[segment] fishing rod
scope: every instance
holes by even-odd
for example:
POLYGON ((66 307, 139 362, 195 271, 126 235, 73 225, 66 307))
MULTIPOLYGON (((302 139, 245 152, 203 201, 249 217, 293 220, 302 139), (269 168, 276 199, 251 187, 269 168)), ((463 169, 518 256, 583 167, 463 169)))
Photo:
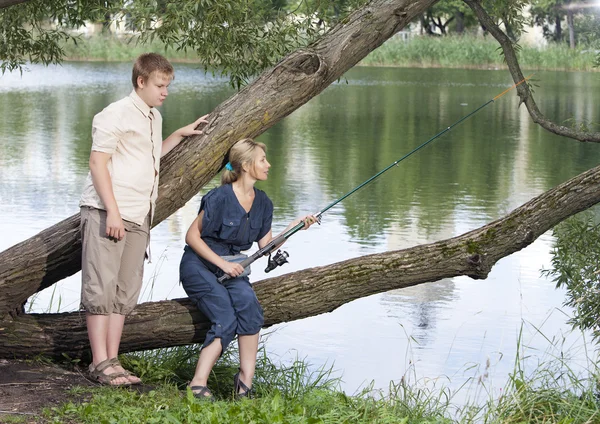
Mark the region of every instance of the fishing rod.
MULTIPOLYGON (((421 149, 490 104, 494 102, 512 90, 532 77, 533 73, 527 77, 513 85, 446 128, 435 135, 379 172, 368 179, 338 199, 333 201, 314 215, 318 223, 321 224, 321 216, 327 211, 363 187, 370 183, 393 167, 421 149)), ((280 250, 271 258, 272 252, 294 234, 302 229, 305 225, 304 220, 289 230, 272 239, 268 244, 251 255, 239 263, 245 268, 260 258, 269 255, 268 264, 265 270, 266 274, 277 267, 287 263, 288 253, 280 250)), ((227 273, 217 279, 221 283, 231 278, 227 273)))

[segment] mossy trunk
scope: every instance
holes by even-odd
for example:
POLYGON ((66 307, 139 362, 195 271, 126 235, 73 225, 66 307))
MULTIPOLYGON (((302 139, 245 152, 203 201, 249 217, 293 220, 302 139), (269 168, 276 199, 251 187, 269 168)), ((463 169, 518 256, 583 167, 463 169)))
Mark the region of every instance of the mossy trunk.
MULTIPOLYGON (((261 281, 253 285, 265 312, 266 326, 329 312, 348 302, 369 295, 452 277, 466 275, 476 279, 486 278, 494 264, 500 259, 524 248, 553 226, 567 218, 600 202, 600 165, 525 203, 505 217, 473 231, 451 239, 398 251, 370 255, 261 281)), ((42 354, 52 356, 68 355, 74 357, 82 356, 89 350, 84 315, 76 312, 59 314, 24 314, 14 318, 6 317, 0 323, 0 358, 23 358, 42 354)), ((202 342, 209 324, 187 299, 142 303, 127 319, 120 349, 125 352, 202 342)))

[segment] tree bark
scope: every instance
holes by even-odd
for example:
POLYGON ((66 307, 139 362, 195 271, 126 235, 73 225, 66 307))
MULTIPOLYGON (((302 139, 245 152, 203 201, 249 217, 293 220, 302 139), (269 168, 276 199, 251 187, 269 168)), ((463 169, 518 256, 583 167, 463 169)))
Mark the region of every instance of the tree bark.
MULTIPOLYGON (((545 129, 555 134, 567 137, 584 142, 600 142, 600 132, 586 132, 559 125, 549 120, 540 112, 529 88, 528 84, 520 84, 517 88, 517 92, 521 100, 526 106, 533 121, 545 129)), ((519 65, 516 53, 509 37, 505 34, 488 14, 482 6, 479 0, 463 0, 473 11, 480 22, 492 35, 501 45, 507 65, 515 83, 522 81, 524 77, 519 65)))
POLYGON ((18 4, 23 3, 30 0, 0 0, 0 9, 12 6, 18 4))
POLYGON ((437 17, 437 20, 433 19, 434 24, 440 29, 442 35, 446 35, 447 33, 446 27, 456 18, 453 15, 452 17, 448 19, 445 23, 443 22, 441 17, 437 17))
MULTIPOLYGON (((498 260, 527 246, 545 232, 568 217, 586 209, 600 201, 600 166, 585 172, 529 201, 503 218, 455 238, 402 250, 365 256, 322 267, 313 268, 261 281, 253 285, 265 312, 265 326, 299 319, 331 311, 348 302, 369 295, 457 276, 466 275, 476 279, 484 279, 498 260)), ((89 349, 84 315, 77 312, 58 314, 25 314, 14 318, 6 317, 0 323, 0 358, 24 358, 40 354, 57 357, 66 354, 73 357, 82 356, 89 349)), ((201 342, 210 325, 187 299, 140 304, 127 319, 121 343, 121 351, 125 352, 201 342)))
POLYGON ((430 21, 430 17, 428 13, 427 14, 423 14, 420 19, 421 25, 421 36, 423 33, 424 30, 426 34, 430 35, 434 35, 433 30, 432 32, 430 21))
POLYGON ((458 11, 455 13, 456 23, 456 33, 459 34, 463 34, 465 29, 465 17, 464 12, 458 11))
POLYGON ((567 11, 567 21, 569 32, 569 43, 570 49, 575 49, 575 40, 574 19, 574 13, 572 8, 568 8, 567 11))
MULTIPOLYGON (((162 160, 159 193, 154 221, 155 226, 181 207, 203 187, 223 166, 226 152, 238 140, 245 137, 256 137, 315 96, 340 77, 368 54, 439 0, 374 0, 352 14, 311 45, 291 53, 271 69, 264 72, 252 83, 220 105, 210 114, 204 135, 192 137, 181 144, 162 160)), ((7 313, 14 315, 22 313, 22 306, 31 295, 78 271, 80 267, 81 248, 79 230, 79 214, 77 214, 0 253, 0 316, 7 313)))

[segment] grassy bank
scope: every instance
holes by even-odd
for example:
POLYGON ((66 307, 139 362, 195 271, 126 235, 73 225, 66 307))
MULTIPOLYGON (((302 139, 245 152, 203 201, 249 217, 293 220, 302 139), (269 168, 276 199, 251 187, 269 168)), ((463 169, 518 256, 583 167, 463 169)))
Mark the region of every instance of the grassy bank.
MULTIPOLYGON (((365 58, 360 64, 364 65, 410 67, 480 68, 505 68, 499 45, 491 36, 485 38, 470 36, 450 36, 446 37, 414 37, 408 41, 404 41, 397 37, 389 40, 365 58)), ((594 60, 596 56, 593 51, 584 48, 570 49, 564 45, 551 44, 544 48, 536 48, 523 45, 518 54, 521 67, 525 69, 543 70, 593 71, 594 60)))
MULTIPOLYGON (((505 68, 497 42, 491 37, 484 38, 471 36, 450 36, 448 37, 414 37, 408 41, 404 41, 397 37, 391 39, 364 59, 360 64, 364 66, 428 67, 467 68, 505 68)), ((193 52, 185 52, 172 49, 166 49, 164 44, 156 40, 147 45, 140 45, 135 38, 123 38, 96 36, 89 38, 82 38, 77 44, 67 43, 63 47, 69 60, 126 61, 132 61, 141 53, 151 51, 162 53, 174 61, 189 62, 199 62, 198 56, 193 52)), ((595 54, 591 49, 580 48, 572 50, 566 46, 553 44, 541 49, 525 46, 518 52, 521 65, 524 69, 535 69, 581 71, 599 70, 593 67, 595 54)))
POLYGON ((99 36, 88 37, 83 37, 79 38, 76 44, 72 42, 65 43, 61 46, 65 52, 67 60, 76 61, 100 61, 115 62, 124 61, 131 62, 141 54, 151 51, 163 54, 172 61, 189 62, 199 62, 198 57, 194 52, 190 51, 186 52, 177 50, 173 48, 166 48, 163 42, 155 40, 147 44, 139 44, 137 37, 121 37, 99 36))
POLYGON ((339 390, 339 380, 332 376, 331 369, 310 370, 306 362, 297 360, 288 366, 278 366, 271 362, 262 347, 259 355, 254 383, 255 399, 233 400, 233 376, 237 371, 237 352, 228 351, 214 368, 208 383, 217 400, 213 403, 195 399, 190 391, 186 391, 185 385, 191 378, 195 368, 199 346, 187 346, 124 356, 123 363, 141 376, 146 384, 153 385, 154 389, 146 393, 140 393, 134 390, 106 388, 91 389, 91 400, 82 404, 69 403, 46 411, 45 416, 49 422, 106 423, 330 423, 395 423, 426 422, 451 423, 451 419, 444 416, 447 404, 444 396, 435 397, 423 392, 407 390, 402 386, 394 386, 394 395, 386 398, 369 396, 366 392, 357 396, 348 396, 339 390))
POLYGON ((79 404, 70 403, 45 411, 45 422, 66 423, 317 423, 511 423, 600 423, 596 383, 598 374, 596 368, 588 370, 585 377, 576 374, 567 364, 565 357, 553 356, 549 362, 539 363, 536 369, 527 376, 524 370, 526 360, 516 358, 514 371, 501 396, 493 396, 491 387, 486 387, 483 381, 477 382, 480 393, 489 393, 487 401, 459 406, 452 403, 456 394, 445 388, 429 389, 417 382, 409 382, 409 377, 391 385, 386 393, 366 389, 355 396, 349 396, 340 391, 338 379, 332 376, 331 369, 312 370, 304 361, 297 361, 288 366, 274 365, 266 355, 264 348, 260 351, 255 382, 256 398, 234 402, 232 377, 236 370, 236 352, 227 352, 217 365, 208 383, 218 399, 213 403, 197 400, 184 388, 194 372, 198 346, 188 346, 128 355, 123 358, 127 367, 135 370, 153 389, 143 393, 130 389, 93 388, 89 389, 75 388, 74 391, 90 390, 90 401, 79 404))

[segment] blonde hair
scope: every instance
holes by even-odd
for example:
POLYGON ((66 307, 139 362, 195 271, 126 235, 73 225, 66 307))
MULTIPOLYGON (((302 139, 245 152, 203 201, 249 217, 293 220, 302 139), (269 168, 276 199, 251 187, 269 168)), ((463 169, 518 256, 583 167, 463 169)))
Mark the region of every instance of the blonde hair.
POLYGON ((159 54, 155 53, 146 53, 139 56, 135 61, 132 72, 132 82, 134 88, 139 88, 137 83, 138 77, 142 77, 146 82, 152 73, 157 72, 173 79, 174 79, 174 69, 170 62, 166 58, 159 54))
POLYGON ((221 184, 223 185, 232 183, 236 181, 241 177, 243 170, 243 164, 249 163, 252 166, 254 166, 254 161, 255 149, 260 148, 266 152, 266 147, 264 143, 257 142, 250 138, 246 138, 240 140, 234 144, 230 150, 228 157, 229 157, 229 163, 233 170, 225 168, 221 176, 221 184))

